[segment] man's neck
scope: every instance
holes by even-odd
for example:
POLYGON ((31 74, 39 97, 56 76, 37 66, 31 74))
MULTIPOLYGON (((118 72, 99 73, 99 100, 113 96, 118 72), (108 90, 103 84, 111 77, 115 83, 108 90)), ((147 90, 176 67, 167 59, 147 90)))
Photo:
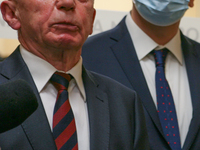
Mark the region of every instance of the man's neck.
POLYGON ((56 68, 58 70, 66 72, 73 68, 78 62, 80 58, 81 54, 81 49, 76 51, 77 50, 65 50, 57 49, 53 50, 49 49, 41 50, 43 48, 39 48, 29 47, 26 45, 21 43, 22 45, 25 49, 26 50, 37 56, 46 61, 56 68))
POLYGON ((152 24, 148 22, 144 19, 141 16, 136 9, 134 5, 131 13, 132 18, 137 25, 153 40, 158 44, 160 45, 164 45, 170 41, 176 34, 178 32, 179 26, 180 21, 172 25, 164 27, 160 26, 157 26, 152 24))

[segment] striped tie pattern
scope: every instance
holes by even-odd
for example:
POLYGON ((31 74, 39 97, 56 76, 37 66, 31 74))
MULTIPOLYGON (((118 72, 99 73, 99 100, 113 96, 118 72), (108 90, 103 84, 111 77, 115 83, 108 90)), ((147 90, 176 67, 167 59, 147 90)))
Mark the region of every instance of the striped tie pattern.
POLYGON ((158 113, 162 127, 165 137, 172 150, 181 150, 180 136, 179 131, 178 122, 177 118, 176 111, 172 94, 170 88, 166 79, 165 76, 164 67, 165 69, 165 59, 167 55, 168 51, 166 48, 162 50, 154 50, 153 52, 156 62, 156 89, 157 99, 158 113))
POLYGON ((53 123, 53 134, 57 148, 59 150, 78 150, 77 137, 75 121, 73 113, 69 102, 68 93, 67 88, 68 90, 69 81, 71 80, 72 76, 68 74, 57 72, 55 72, 52 76, 50 80, 55 87, 58 91, 58 93, 55 106, 54 108, 53 123))

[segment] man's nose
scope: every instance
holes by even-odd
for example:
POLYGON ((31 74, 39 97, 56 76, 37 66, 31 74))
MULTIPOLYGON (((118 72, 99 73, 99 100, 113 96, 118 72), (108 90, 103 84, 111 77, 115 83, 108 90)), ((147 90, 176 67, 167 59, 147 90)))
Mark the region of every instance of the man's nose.
POLYGON ((75 0, 57 0, 56 7, 59 9, 72 10, 75 8, 75 0))

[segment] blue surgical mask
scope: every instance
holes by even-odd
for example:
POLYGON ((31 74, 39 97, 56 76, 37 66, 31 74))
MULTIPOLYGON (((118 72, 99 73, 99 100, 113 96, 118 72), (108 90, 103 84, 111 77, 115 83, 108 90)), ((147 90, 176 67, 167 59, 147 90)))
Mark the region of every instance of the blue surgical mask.
POLYGON ((133 0, 133 1, 135 4, 137 10, 142 17, 149 22, 155 25, 162 26, 168 26, 173 24, 179 21, 184 14, 185 12, 188 8, 188 4, 190 0, 133 0))

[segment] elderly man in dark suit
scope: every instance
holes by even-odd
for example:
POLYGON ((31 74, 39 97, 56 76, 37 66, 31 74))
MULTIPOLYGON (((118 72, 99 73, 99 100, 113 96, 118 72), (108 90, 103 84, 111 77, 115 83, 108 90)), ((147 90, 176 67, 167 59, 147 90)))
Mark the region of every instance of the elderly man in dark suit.
POLYGON ((92 28, 95 15, 95 9, 93 8, 94 0, 6 0, 1 3, 1 10, 4 20, 14 29, 18 31, 18 37, 21 45, 15 50, 13 54, 0 63, 0 83, 4 83, 10 80, 22 79, 27 81, 31 86, 37 97, 39 105, 38 109, 23 123, 19 126, 0 135, 0 146, 2 150, 73 150, 99 150, 111 150, 122 149, 126 150, 135 149, 148 149, 148 141, 143 109, 141 102, 135 92, 116 82, 106 77, 87 71, 82 65, 81 51, 83 43, 92 32, 92 28))
POLYGON ((114 28, 110 30, 91 37, 86 41, 82 51, 83 63, 86 68, 108 76, 120 82, 131 89, 135 89, 141 98, 144 107, 149 138, 151 149, 158 150, 166 150, 173 149, 173 145, 180 145, 175 149, 192 150, 200 149, 200 118, 200 91, 199 93, 200 85, 200 44, 183 35, 179 28, 180 20, 186 10, 194 5, 194 0, 179 0, 175 1, 169 0, 164 1, 160 0, 134 0, 131 12, 114 28), (159 51, 159 49, 163 49, 161 51, 168 49, 164 67, 165 79, 165 84, 170 85, 165 87, 161 86, 157 86, 158 80, 161 82, 162 78, 156 78, 158 62, 156 66, 153 53, 159 51), (161 112, 176 112, 172 115, 176 118, 162 118, 161 112), (163 110, 162 105, 168 107, 172 107, 172 102, 167 101, 169 96, 173 98, 173 111, 165 109, 163 110), (171 94, 161 94, 160 96, 159 88, 170 89, 171 94), (170 120, 172 122, 176 120, 176 128, 172 125, 170 125, 170 120), (171 142, 176 134, 177 138, 177 141, 171 142), (173 128, 176 133, 166 131, 173 128), (162 102, 162 97, 165 98, 162 102), (169 124, 164 124, 168 121, 169 124))

